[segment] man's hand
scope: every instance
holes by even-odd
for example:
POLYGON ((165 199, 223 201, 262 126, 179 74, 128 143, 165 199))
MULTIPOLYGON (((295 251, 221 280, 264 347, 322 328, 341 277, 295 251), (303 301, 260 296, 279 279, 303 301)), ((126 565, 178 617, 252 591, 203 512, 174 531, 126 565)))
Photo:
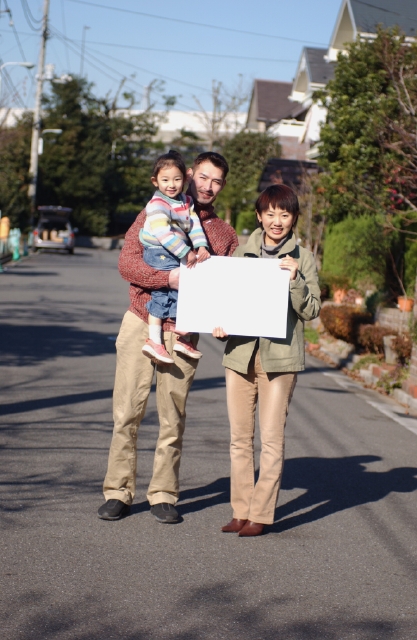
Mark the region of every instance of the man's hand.
POLYGON ((187 257, 187 265, 186 263, 187 268, 194 268, 197 263, 197 256, 195 252, 191 250, 187 253, 186 259, 187 257))
POLYGON ((218 338, 227 338, 228 336, 228 334, 224 332, 223 328, 221 327, 215 327, 212 333, 213 337, 218 338))
POLYGON ((200 263, 205 261, 210 258, 210 254, 208 250, 204 247, 199 247, 198 251, 197 252, 197 262, 200 263))
POLYGON ((293 258, 289 256, 285 256, 287 257, 282 258, 280 264, 280 268, 282 269, 289 270, 290 272, 290 280, 295 280, 296 276, 297 276, 298 268, 299 266, 297 261, 293 258))
POLYGON ((178 266, 177 268, 175 268, 169 272, 169 287, 172 289, 178 290, 179 289, 179 285, 180 269, 178 266))

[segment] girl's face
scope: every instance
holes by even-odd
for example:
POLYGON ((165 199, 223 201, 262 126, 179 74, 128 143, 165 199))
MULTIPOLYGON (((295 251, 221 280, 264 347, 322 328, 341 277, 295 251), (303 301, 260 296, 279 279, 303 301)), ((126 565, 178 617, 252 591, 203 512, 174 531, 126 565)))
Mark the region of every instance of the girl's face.
POLYGON ((157 177, 152 177, 151 180, 153 185, 159 189, 162 194, 174 199, 182 192, 184 184, 184 177, 180 169, 175 166, 171 166, 169 167, 163 167, 158 173, 157 177))
POLYGON ((294 220, 294 214, 282 209, 269 207, 269 208, 261 213, 257 212, 257 217, 265 233, 265 245, 277 245, 282 241, 284 237, 288 235, 293 226, 294 220))

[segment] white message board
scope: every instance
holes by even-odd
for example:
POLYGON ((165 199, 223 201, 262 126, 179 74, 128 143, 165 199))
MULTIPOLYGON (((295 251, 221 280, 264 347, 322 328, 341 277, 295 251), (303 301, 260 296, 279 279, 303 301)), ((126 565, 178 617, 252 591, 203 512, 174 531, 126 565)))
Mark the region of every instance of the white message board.
POLYGON ((204 333, 211 333, 215 327, 222 327, 227 334, 275 338, 286 338, 289 289, 289 271, 280 269, 279 259, 235 258, 214 256, 190 269, 181 265, 176 327, 181 331, 204 333))

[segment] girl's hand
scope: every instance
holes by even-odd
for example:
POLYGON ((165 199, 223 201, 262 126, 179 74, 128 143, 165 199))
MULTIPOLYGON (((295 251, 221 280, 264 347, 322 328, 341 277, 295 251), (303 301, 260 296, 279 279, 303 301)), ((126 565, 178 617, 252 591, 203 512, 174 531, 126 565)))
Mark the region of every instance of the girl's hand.
POLYGON ((224 332, 223 328, 219 327, 215 327, 217 328, 214 328, 212 333, 213 337, 218 338, 227 338, 228 336, 228 334, 224 332))
POLYGON ((208 250, 204 247, 200 247, 197 252, 197 262, 200 263, 205 261, 210 258, 210 254, 208 250))
POLYGON ((299 266, 297 261, 293 258, 289 256, 285 256, 287 257, 282 258, 280 263, 280 267, 281 269, 285 269, 290 271, 290 280, 295 280, 296 276, 297 276, 298 268, 299 266))
POLYGON ((197 263, 197 257, 194 251, 190 250, 187 255, 187 265, 186 263, 187 268, 194 268, 197 263))

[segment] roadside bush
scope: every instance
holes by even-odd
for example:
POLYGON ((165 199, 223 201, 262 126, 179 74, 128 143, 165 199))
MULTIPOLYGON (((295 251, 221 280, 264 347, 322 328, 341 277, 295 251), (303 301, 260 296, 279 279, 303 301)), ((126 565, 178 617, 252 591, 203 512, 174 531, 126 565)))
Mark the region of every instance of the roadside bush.
POLYGON ((372 319, 371 314, 358 309, 352 306, 346 305, 327 305, 322 308, 320 315, 321 321, 328 332, 337 339, 353 344, 357 344, 358 331, 361 324, 369 323, 372 319))
POLYGON ((326 235, 324 244, 323 271, 330 273, 334 276, 345 277, 347 273, 352 287, 367 289, 371 283, 378 289, 384 285, 386 264, 391 240, 389 235, 383 233, 383 218, 373 214, 371 215, 363 215, 357 218, 348 216, 343 220, 333 225, 326 235), (368 283, 366 287, 360 286, 364 282, 368 283))
POLYGON ((411 357, 412 345, 412 340, 410 336, 406 334, 399 334, 392 342, 392 347, 396 353, 399 359, 401 365, 407 364, 411 357))
POLYGON ((396 332, 390 329, 369 324, 364 324, 359 329, 358 344, 364 348, 366 352, 383 355, 384 353, 383 337, 387 335, 395 335, 396 332))

